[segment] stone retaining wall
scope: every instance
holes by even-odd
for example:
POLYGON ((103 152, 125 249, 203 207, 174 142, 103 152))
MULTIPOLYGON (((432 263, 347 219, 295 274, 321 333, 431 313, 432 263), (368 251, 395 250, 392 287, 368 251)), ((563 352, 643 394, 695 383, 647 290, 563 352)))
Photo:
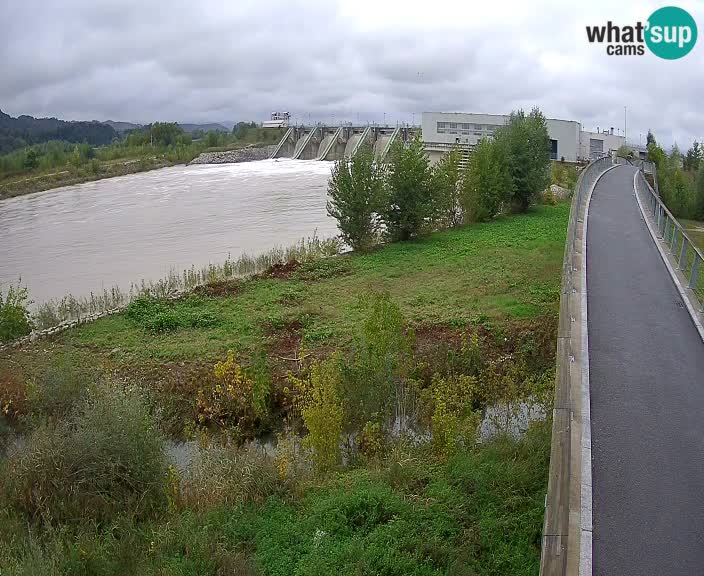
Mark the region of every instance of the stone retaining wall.
POLYGON ((215 164, 234 163, 254 161, 268 159, 276 146, 254 147, 218 152, 206 152, 201 154, 189 163, 189 165, 196 164, 215 164))

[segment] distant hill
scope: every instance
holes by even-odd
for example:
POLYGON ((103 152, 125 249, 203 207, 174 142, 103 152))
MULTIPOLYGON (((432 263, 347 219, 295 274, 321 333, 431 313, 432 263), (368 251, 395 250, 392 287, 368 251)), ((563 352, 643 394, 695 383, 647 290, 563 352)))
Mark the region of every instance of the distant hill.
POLYGON ((185 131, 191 133, 197 130, 201 130, 204 132, 212 131, 221 132, 230 132, 230 130, 221 124, 217 123, 198 124, 180 123, 179 122, 179 126, 185 131))
POLYGON ((125 132, 129 130, 137 129, 142 127, 142 125, 129 122, 124 122, 108 120, 102 123, 109 125, 118 132, 125 132))
POLYGON ((5 154, 29 145, 37 144, 53 140, 60 140, 77 143, 86 142, 94 146, 107 144, 117 137, 117 132, 113 127, 107 124, 95 121, 65 121, 54 118, 35 118, 31 116, 24 115, 14 118, 0 110, 0 154, 5 154))

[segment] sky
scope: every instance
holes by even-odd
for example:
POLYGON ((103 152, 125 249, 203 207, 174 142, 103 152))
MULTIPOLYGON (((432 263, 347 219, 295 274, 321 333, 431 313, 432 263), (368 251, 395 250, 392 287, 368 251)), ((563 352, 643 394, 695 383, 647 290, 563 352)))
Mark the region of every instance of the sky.
MULTIPOLYGON (((520 108, 540 107, 547 117, 581 121, 585 130, 612 128, 623 133, 626 106, 628 139, 638 144, 650 128, 661 143, 689 147, 694 139, 704 141, 704 36, 686 57, 668 62, 648 52, 643 56, 607 56, 604 45, 588 44, 584 26, 606 24, 633 25, 668 3, 622 0, 592 0, 580 3, 514 0, 471 1, 467 0, 400 1, 374 0, 199 0, 0 0, 0 109, 14 116, 24 114, 82 120, 211 122, 264 121, 274 110, 289 111, 297 122, 419 122, 421 111, 457 111, 501 114, 520 108)), ((677 0, 698 22, 700 36, 704 35, 704 1, 677 0)))

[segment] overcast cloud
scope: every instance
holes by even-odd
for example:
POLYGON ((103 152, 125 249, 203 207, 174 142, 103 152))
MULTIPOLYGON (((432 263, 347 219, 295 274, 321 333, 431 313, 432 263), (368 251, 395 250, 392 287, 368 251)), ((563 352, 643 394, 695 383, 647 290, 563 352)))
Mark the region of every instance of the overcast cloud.
POLYGON ((628 135, 637 142, 650 127, 661 142, 687 148, 694 139, 704 140, 704 3, 694 0, 676 2, 698 21, 700 40, 687 57, 674 61, 661 60, 649 52, 639 57, 606 56, 604 45, 588 45, 584 27, 612 21, 623 26, 642 21, 665 3, 596 0, 586 3, 496 0, 481 2, 441 0, 418 2, 375 0, 191 1, 107 0, 0 0, 0 109, 8 113, 76 119, 201 122, 267 119, 272 110, 289 110, 297 121, 369 121, 410 122, 425 110, 505 113, 516 108, 538 105, 548 117, 578 120, 588 129, 611 127, 624 130, 624 106, 628 106, 628 135))

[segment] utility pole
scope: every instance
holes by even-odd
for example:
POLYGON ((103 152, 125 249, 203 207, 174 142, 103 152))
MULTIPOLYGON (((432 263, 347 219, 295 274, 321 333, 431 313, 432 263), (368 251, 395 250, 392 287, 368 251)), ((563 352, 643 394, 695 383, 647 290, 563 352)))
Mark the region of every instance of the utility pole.
POLYGON ((624 106, 624 140, 627 144, 627 108, 628 107, 624 106))

